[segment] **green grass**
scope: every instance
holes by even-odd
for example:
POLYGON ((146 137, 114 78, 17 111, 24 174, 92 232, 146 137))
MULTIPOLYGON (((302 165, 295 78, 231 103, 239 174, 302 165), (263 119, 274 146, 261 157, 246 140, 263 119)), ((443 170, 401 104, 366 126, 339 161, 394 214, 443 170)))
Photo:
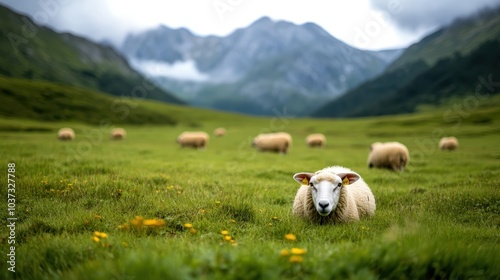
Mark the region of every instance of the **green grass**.
MULTIPOLYGON (((211 120, 222 120, 229 117, 236 122, 242 117, 238 115, 216 112, 212 110, 204 109, 193 110, 189 107, 156 102, 144 98, 140 95, 132 97, 126 95, 119 97, 92 90, 74 86, 70 86, 48 82, 4 77, 0 77, 0 96, 3 105, 0 109, 0 117, 12 119, 15 124, 0 125, 0 130, 27 130, 26 125, 14 119, 35 119, 51 122, 82 122, 93 125, 101 125, 105 126, 121 124, 131 124, 140 125, 145 124, 168 125, 176 125, 180 123, 194 127, 199 126, 201 118, 211 120)), ((42 125, 45 129, 51 125, 42 125)))
MULTIPOLYGON (((0 119, 0 154, 4 186, 1 191, 3 203, 7 204, 7 163, 16 163, 16 274, 7 271, 8 235, 5 225, 8 214, 5 206, 0 215, 3 221, 0 239, 2 254, 0 274, 3 279, 330 279, 499 279, 500 173, 500 97, 483 100, 483 105, 458 121, 448 122, 442 115, 448 108, 428 109, 420 114, 348 120, 254 118, 179 107, 179 122, 175 125, 125 125, 129 137, 124 141, 110 141, 108 135, 109 129, 79 122, 51 123, 13 119, 0 119), (355 223, 339 225, 317 225, 294 217, 290 211, 298 185, 291 177, 298 171, 313 171, 335 164, 347 166, 362 175, 376 196, 377 208, 375 216, 355 223), (369 145, 373 142, 397 140, 407 145, 413 157, 406 171, 402 173, 367 168, 366 161, 369 145), (287 130, 295 139, 289 155, 258 153, 250 149, 250 141, 257 133, 272 130, 287 130), (212 137, 206 150, 180 149, 174 140, 181 131, 196 129, 211 132, 217 126, 225 126, 229 133, 221 138, 212 137), (137 216, 165 221, 165 226, 154 229, 118 229, 137 216), (457 136, 461 147, 457 152, 440 152, 436 148, 440 134, 457 136), (303 140, 310 132, 323 132, 329 140, 326 149, 308 149, 303 140), (307 249, 301 263, 290 263, 288 257, 280 255, 281 250, 294 247, 307 249), (58 142, 54 133, 61 126, 75 127, 76 139, 71 142, 58 142), (93 231, 107 232, 107 247, 92 241, 93 231), (220 230, 228 230, 237 246, 223 240, 220 230), (296 234, 297 241, 288 241, 283 236, 289 233, 296 234), (191 233, 184 223, 191 223, 197 232, 191 233)), ((151 103, 150 110, 161 110, 164 105, 151 103)))

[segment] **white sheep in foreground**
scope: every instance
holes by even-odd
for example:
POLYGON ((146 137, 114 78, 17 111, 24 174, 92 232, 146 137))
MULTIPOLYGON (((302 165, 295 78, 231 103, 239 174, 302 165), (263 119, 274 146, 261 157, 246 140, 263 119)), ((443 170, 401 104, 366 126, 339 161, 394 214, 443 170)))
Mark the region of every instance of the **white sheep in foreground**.
POLYGON ((459 145, 458 140, 456 137, 450 136, 452 137, 444 137, 440 140, 439 145, 439 149, 442 150, 447 150, 452 151, 458 149, 459 145))
POLYGON ((369 187, 363 180, 360 175, 349 169, 341 166, 333 166, 325 168, 314 173, 305 172, 297 173, 292 177, 302 185, 296 194, 293 206, 293 214, 321 224, 332 223, 343 223, 356 221, 364 217, 370 217, 374 215, 376 209, 375 198, 369 187))
POLYGON ((73 130, 74 129, 68 128, 61 128, 58 132, 58 138, 59 140, 70 141, 74 139, 75 138, 75 134, 73 130))
POLYGON ((316 134, 311 134, 306 137, 306 142, 309 147, 324 147, 326 144, 326 139, 325 135, 318 133, 316 134))
POLYGON ((221 127, 217 128, 216 128, 213 133, 216 137, 220 137, 225 135, 227 131, 226 130, 225 128, 221 127))
POLYGON ((122 128, 114 128, 111 132, 111 139, 116 140, 121 140, 125 139, 126 135, 126 131, 122 128))
POLYGON ((252 140, 252 146, 261 151, 267 151, 281 153, 286 154, 291 146, 292 144, 292 139, 291 135, 285 132, 278 132, 274 133, 260 134, 252 140))
POLYGON ((382 168, 387 168, 391 169, 395 171, 403 171, 405 167, 409 162, 410 158, 409 152, 407 148, 404 144, 397 142, 387 142, 383 143, 379 142, 375 142, 370 147, 370 152, 368 158, 368 164, 369 168, 375 167, 382 168))
POLYGON ((199 131, 191 132, 187 131, 180 134, 177 139, 177 143, 178 143, 183 147, 204 148, 205 148, 208 143, 209 139, 209 135, 205 132, 199 131))

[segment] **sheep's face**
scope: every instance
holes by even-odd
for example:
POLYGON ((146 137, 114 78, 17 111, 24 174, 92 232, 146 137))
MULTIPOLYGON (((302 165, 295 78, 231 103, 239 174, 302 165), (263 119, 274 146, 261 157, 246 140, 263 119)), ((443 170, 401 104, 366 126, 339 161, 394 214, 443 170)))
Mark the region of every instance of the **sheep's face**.
POLYGON ((359 179, 359 175, 354 173, 336 174, 328 172, 312 173, 304 173, 298 173, 293 176, 295 180, 304 185, 309 185, 315 209, 316 209, 319 215, 324 216, 328 216, 336 209, 340 199, 340 195, 342 187, 351 184, 359 179))

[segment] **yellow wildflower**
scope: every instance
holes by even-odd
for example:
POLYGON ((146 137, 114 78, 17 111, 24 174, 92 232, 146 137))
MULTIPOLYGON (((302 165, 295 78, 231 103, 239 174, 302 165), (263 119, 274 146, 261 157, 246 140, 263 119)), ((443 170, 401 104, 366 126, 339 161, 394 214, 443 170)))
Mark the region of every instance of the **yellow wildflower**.
POLYGON ((135 219, 131 220, 130 224, 136 227, 138 227, 142 226, 144 218, 141 216, 136 216, 135 219))
POLYGON ((303 262, 303 257, 298 255, 292 255, 291 257, 290 255, 289 262, 292 263, 299 263, 303 262))
POLYGON ((284 236, 286 240, 292 241, 296 241, 296 236, 294 234, 290 233, 288 234, 287 234, 284 236))
POLYGON ((225 230, 222 230, 221 233, 223 235, 229 235, 229 231, 225 230))
POLYGON ((143 225, 145 226, 156 227, 160 227, 165 225, 165 221, 164 220, 154 219, 147 219, 149 220, 144 220, 143 225))
POLYGON ((92 240, 95 242, 99 242, 100 240, 97 236, 93 236, 92 240))
POLYGON ((307 251, 305 249, 297 248, 292 248, 291 251, 292 254, 297 255, 302 255, 306 254, 307 251))
POLYGON ((189 228, 193 228, 193 225, 190 223, 186 223, 185 222, 184 227, 189 228))
POLYGON ((288 256, 290 255, 290 251, 287 249, 283 249, 280 251, 280 255, 283 256, 288 256))
POLYGON ((232 240, 231 236, 227 235, 223 237, 225 238, 224 239, 227 241, 228 241, 232 240))
POLYGON ((275 216, 274 215, 273 220, 278 220, 278 218, 279 217, 275 216))
POLYGON ((103 232, 94 231, 94 236, 100 238, 107 238, 107 234, 103 232))
POLYGON ((122 224, 124 225, 119 225, 118 228, 121 229, 128 230, 130 228, 129 224, 122 224))
POLYGON ((191 234, 195 234, 196 232, 197 231, 193 228, 190 228, 190 232, 191 234))
POLYGON ((234 223, 237 222, 233 219, 231 219, 230 222, 234 223))

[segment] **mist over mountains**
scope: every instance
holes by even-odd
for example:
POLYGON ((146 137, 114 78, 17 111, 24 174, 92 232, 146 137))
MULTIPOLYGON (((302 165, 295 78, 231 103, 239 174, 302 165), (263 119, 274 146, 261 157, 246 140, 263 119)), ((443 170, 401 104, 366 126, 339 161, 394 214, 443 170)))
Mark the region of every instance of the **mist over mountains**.
POLYGON ((484 11, 472 17, 457 20, 451 24, 428 35, 419 42, 408 47, 394 62, 389 65, 384 73, 350 90, 343 95, 325 104, 310 115, 314 117, 354 117, 409 113, 414 112, 422 105, 439 106, 454 98, 475 94, 479 85, 485 86, 493 94, 498 94, 498 82, 500 75, 500 8, 484 11), (484 84, 485 79, 490 82, 484 84))
POLYGON ((178 97, 193 105, 252 114, 269 115, 273 114, 273 110, 281 110, 285 108, 288 113, 294 115, 305 115, 319 106, 318 100, 330 100, 365 81, 382 73, 387 65, 399 56, 402 50, 392 50, 379 52, 358 50, 333 37, 320 27, 313 23, 298 25, 284 21, 273 21, 267 17, 263 17, 246 28, 238 29, 226 37, 212 36, 197 36, 185 28, 175 29, 163 26, 127 37, 120 49, 135 68, 148 75, 153 76, 159 85, 176 93, 178 97))

